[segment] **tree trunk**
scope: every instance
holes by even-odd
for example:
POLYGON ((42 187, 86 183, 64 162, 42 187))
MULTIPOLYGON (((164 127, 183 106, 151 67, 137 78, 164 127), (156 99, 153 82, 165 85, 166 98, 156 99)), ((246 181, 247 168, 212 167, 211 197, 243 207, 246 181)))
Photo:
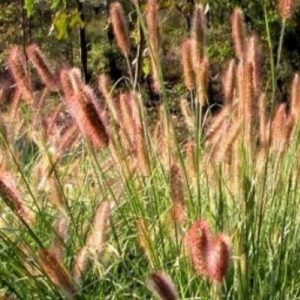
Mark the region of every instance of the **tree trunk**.
MULTIPOLYGON (((82 26, 79 30, 80 49, 81 65, 81 66, 85 81, 88 82, 90 78, 88 70, 88 51, 86 33, 85 26, 85 24, 83 28, 82 26)), ((78 0, 77 1, 77 7, 80 14, 80 16, 83 22, 85 22, 85 18, 83 10, 83 6, 81 2, 78 0)))

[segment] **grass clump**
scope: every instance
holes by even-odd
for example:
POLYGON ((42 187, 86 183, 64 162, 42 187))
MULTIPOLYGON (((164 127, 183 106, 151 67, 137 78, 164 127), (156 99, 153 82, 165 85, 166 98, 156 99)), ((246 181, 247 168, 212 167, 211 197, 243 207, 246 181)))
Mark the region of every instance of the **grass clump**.
MULTIPOLYGON (((23 299, 151 299, 152 293, 161 299, 294 299, 300 296, 299 197, 299 74, 293 79, 290 101, 277 103, 276 77, 280 66, 280 50, 284 35, 283 31, 275 65, 274 54, 270 55, 270 79, 263 72, 267 66, 262 60, 259 37, 255 34, 247 32, 242 11, 235 8, 232 18, 232 33, 235 56, 229 63, 222 79, 224 100, 218 109, 213 109, 214 104, 207 91, 209 82, 209 62, 206 55, 205 32, 206 28, 205 13, 202 6, 195 7, 190 38, 184 41, 181 50, 182 74, 187 91, 184 98, 179 94, 177 103, 168 97, 160 64, 159 9, 157 1, 149 0, 144 12, 137 1, 131 1, 147 43, 147 54, 151 59, 152 91, 159 99, 159 104, 149 118, 150 109, 146 105, 147 91, 141 89, 138 80, 140 56, 143 49, 132 49, 125 17, 120 3, 113 3, 111 7, 111 19, 118 45, 128 65, 128 73, 113 85, 105 74, 99 75, 99 91, 94 90, 83 80, 79 69, 63 67, 55 73, 37 45, 29 45, 26 52, 31 62, 26 61, 22 50, 16 46, 9 50, 8 66, 15 81, 14 93, 2 115, 0 193, 1 198, 0 263, 0 285, 3 296, 23 299), (35 89, 31 75, 35 70, 44 88, 40 90, 35 89), (28 146, 33 144, 35 150, 24 160, 28 146)), ((295 8, 289 0, 279 5, 284 27, 295 8)), ((268 33, 268 16, 266 11, 266 28, 268 33)), ((272 42, 269 36, 269 46, 272 54, 272 42)))

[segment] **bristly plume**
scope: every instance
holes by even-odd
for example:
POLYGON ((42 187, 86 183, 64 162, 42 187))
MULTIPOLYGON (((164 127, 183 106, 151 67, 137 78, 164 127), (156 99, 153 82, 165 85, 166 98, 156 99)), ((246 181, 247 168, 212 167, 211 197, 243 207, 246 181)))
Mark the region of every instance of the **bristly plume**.
POLYGON ((60 71, 60 84, 63 92, 66 99, 71 99, 72 95, 73 97, 74 92, 70 76, 70 70, 72 69, 62 68, 60 71))
POLYGON ((207 260, 208 252, 210 249, 211 239, 211 235, 208 224, 205 220, 200 220, 195 222, 187 232, 186 241, 186 249, 191 261, 194 268, 198 274, 206 276, 208 275, 207 270, 207 266, 208 262, 207 260))
POLYGON ((150 55, 152 73, 153 85, 156 92, 160 92, 160 82, 158 66, 157 67, 159 56, 160 49, 159 44, 159 8, 156 0, 148 0, 147 3, 145 13, 146 19, 146 23, 149 37, 150 55))
POLYGON ((108 108, 109 112, 111 115, 114 121, 117 122, 118 120, 118 113, 116 109, 116 104, 115 106, 114 100, 111 94, 111 85, 110 80, 108 76, 104 74, 102 74, 99 76, 98 85, 99 91, 100 91, 105 99, 106 105, 108 108))
POLYGON ((99 254, 103 251, 105 244, 108 227, 109 223, 109 219, 111 214, 111 209, 110 204, 108 201, 104 201, 99 204, 99 205, 96 210, 93 218, 93 222, 92 227, 87 239, 86 245, 91 253, 94 253, 99 254))
POLYGON ((25 222, 29 225, 33 223, 35 219, 34 215, 33 214, 25 204, 22 200, 20 191, 17 188, 14 179, 7 173, 3 171, 0 171, 0 195, 3 199, 5 202, 16 215, 19 218, 25 222))
POLYGON ((119 122, 121 130, 124 132, 127 142, 127 143, 130 148, 133 146, 134 134, 135 129, 134 128, 134 122, 133 118, 132 113, 133 98, 131 97, 130 93, 121 93, 119 97, 119 106, 120 114, 119 122))
POLYGON ((65 268, 61 262, 56 258, 56 256, 46 249, 41 249, 39 252, 40 264, 44 272, 52 283, 57 286, 62 293, 69 299, 75 299, 76 297, 77 289, 69 273, 65 268))
POLYGON ((82 277, 85 273, 87 269, 90 255, 98 256, 102 253, 105 246, 106 237, 108 228, 111 211, 110 205, 108 201, 105 201, 100 203, 95 212, 93 219, 93 223, 90 231, 87 238, 86 243, 83 247, 79 250, 74 259, 73 268, 73 274, 77 283, 81 283, 82 277))
POLYGON ((246 36, 247 34, 244 20, 244 16, 243 11, 239 8, 235 8, 231 18, 231 22, 232 36, 236 57, 238 57, 240 60, 243 59, 246 43, 246 36))
POLYGON ((274 117, 272 121, 272 132, 271 130, 272 136, 272 142, 271 147, 272 145, 272 150, 278 151, 280 153, 288 146, 290 137, 293 127, 294 123, 293 118, 289 115, 287 114, 287 110, 286 103, 281 103, 278 107, 275 113, 274 117))
POLYGON ((176 288, 174 284, 170 278, 165 274, 161 272, 157 272, 150 274, 150 275, 148 279, 148 285, 149 289, 159 297, 159 299, 164 300, 177 300, 178 298, 176 288))
POLYGON ((191 55, 191 39, 186 39, 188 40, 184 41, 181 47, 181 62, 183 70, 184 82, 188 90, 192 91, 195 87, 195 76, 193 68, 192 60, 191 55))
POLYGON ((110 16, 112 24, 115 37, 119 48, 124 56, 129 56, 130 48, 130 42, 128 30, 128 26, 124 16, 124 13, 123 8, 120 3, 116 2, 115 2, 111 4, 110 9, 110 16))
POLYGON ((51 248, 51 252, 55 255, 58 260, 63 260, 65 249, 65 242, 68 236, 69 230, 69 222, 66 216, 65 215, 61 215, 56 221, 54 224, 54 234, 51 248))
POLYGON ((8 53, 8 57, 7 62, 9 69, 15 81, 25 100, 29 103, 35 102, 34 101, 34 99, 31 80, 27 72, 26 67, 26 62, 25 57, 21 49, 16 46, 10 49, 8 53))
POLYGON ((152 47, 152 51, 158 51, 159 49, 159 19, 158 12, 159 14, 158 8, 159 10, 158 4, 156 0, 148 0, 147 3, 145 11, 146 15, 146 21, 149 37, 150 46, 152 47))
POLYGON ((241 121, 236 121, 231 125, 219 144, 220 145, 216 145, 215 153, 214 158, 216 162, 221 162, 225 159, 228 163, 230 157, 230 153, 229 152, 234 143, 238 137, 240 132, 241 126, 241 121))
POLYGON ((188 174, 189 179, 189 183, 192 185, 196 178, 197 167, 196 166, 196 145, 194 141, 192 140, 191 140, 187 142, 185 146, 186 160, 186 170, 188 174))
POLYGON ((196 73, 196 77, 197 95, 198 101, 201 106, 204 106, 206 103, 207 105, 207 86, 208 80, 209 64, 209 60, 207 56, 204 56, 203 59, 197 69, 196 73))
POLYGON ((153 267, 154 265, 154 259, 153 259, 151 243, 150 236, 150 230, 148 225, 145 219, 139 218, 136 223, 137 227, 137 236, 139 243, 140 246, 147 258, 149 262, 153 267))
POLYGON ((295 73, 291 88, 291 100, 290 107, 291 113, 295 121, 298 122, 300 119, 300 78, 299 73, 295 73))
POLYGON ((186 99, 182 99, 180 102, 180 104, 181 112, 184 118, 185 123, 188 129, 193 130, 193 126, 194 126, 192 114, 191 109, 190 109, 188 101, 186 99))
POLYGON ((107 125, 105 121, 104 115, 97 103, 97 101, 93 92, 88 86, 83 83, 76 69, 71 69, 73 70, 61 72, 61 79, 67 105, 71 115, 77 124, 81 132, 97 150, 108 146, 109 142, 109 136, 107 130, 107 125))
POLYGON ((72 274, 76 283, 80 285, 80 284, 85 273, 86 273, 89 261, 89 255, 88 248, 85 246, 83 246, 76 254, 74 258, 73 266, 72 270, 72 274))
POLYGON ((268 119, 267 112, 266 97, 265 93, 262 93, 259 98, 258 108, 259 116, 259 137, 260 145, 263 146, 267 144, 268 144, 269 137, 267 133, 268 128, 267 127, 268 119))
POLYGON ((32 63, 36 70, 42 81, 47 87, 50 90, 56 90, 57 88, 57 81, 53 71, 51 69, 48 62, 47 61, 39 47, 35 44, 32 44, 26 48, 26 52, 28 57, 32 63))
POLYGON ((235 84, 235 61, 233 58, 229 63, 225 73, 224 76, 223 80, 224 100, 225 100, 224 103, 225 105, 229 105, 233 103, 234 92, 235 84))
POLYGON ((229 267, 230 263, 231 251, 231 247, 229 242, 229 238, 227 236, 220 234, 214 240, 211 246, 211 248, 208 254, 208 269, 209 277, 213 280, 219 282, 221 282, 224 278, 229 267))
POLYGON ((77 138, 79 134, 78 126, 72 121, 72 124, 66 128, 59 138, 56 142, 56 147, 57 155, 59 156, 63 154, 63 153, 67 153, 72 147, 76 141, 77 138))
POLYGON ((185 208, 184 193, 184 189, 182 172, 178 165, 174 163, 174 164, 171 165, 170 174, 170 179, 171 197, 173 205, 172 208, 172 218, 174 222, 177 225, 182 225, 185 219, 185 208))
POLYGON ((261 62, 261 53, 259 39, 254 33, 252 36, 248 38, 247 45, 246 58, 247 62, 252 64, 253 72, 253 83, 254 93, 257 98, 260 95, 261 91, 261 76, 260 72, 261 66, 260 60, 261 62))
POLYGON ((294 13, 296 8, 296 0, 279 0, 278 7, 281 18, 285 21, 293 16, 294 13))
POLYGON ((192 20, 191 33, 191 41, 192 39, 191 50, 192 61, 194 68, 195 72, 197 71, 198 67, 203 59, 204 54, 205 36, 206 21, 203 7, 201 4, 196 6, 194 12, 192 20))

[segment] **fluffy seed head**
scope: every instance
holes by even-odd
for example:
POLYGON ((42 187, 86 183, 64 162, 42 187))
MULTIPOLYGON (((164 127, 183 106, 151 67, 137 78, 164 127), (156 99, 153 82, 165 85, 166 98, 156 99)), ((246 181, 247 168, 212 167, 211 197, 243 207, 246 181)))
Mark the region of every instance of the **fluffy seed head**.
POLYGON ((56 90, 57 86, 57 82, 55 76, 42 52, 39 47, 35 44, 32 44, 26 48, 26 52, 29 58, 41 79, 44 84, 51 90, 56 90))
POLYGON ((276 151, 281 152, 288 146, 290 138, 294 123, 294 121, 291 115, 287 114, 287 110, 286 103, 281 103, 278 107, 275 113, 272 123, 272 149, 276 151))
POLYGON ((213 280, 220 282, 222 281, 225 276, 230 264, 231 248, 228 237, 222 234, 219 234, 214 240, 211 246, 211 248, 208 254, 208 269, 209 277, 213 280))
POLYGON ((91 252, 101 253, 103 251, 104 245, 106 238, 111 211, 110 204, 108 201, 104 201, 97 207, 93 220, 93 224, 91 230, 87 239, 86 245, 91 252))
POLYGON ((278 7, 280 15, 283 20, 287 20, 287 19, 291 18, 295 11, 296 7, 296 1, 294 0, 279 0, 278 7))
POLYGON ((183 182, 182 173, 178 165, 174 163, 171 167, 170 172, 170 179, 171 197, 173 205, 172 210, 172 217, 176 225, 177 224, 181 224, 184 222, 185 216, 185 212, 184 193, 184 189, 183 182))
POLYGON ((196 78, 197 94, 198 101, 201 106, 204 106, 207 102, 207 87, 208 79, 209 65, 209 61, 207 56, 204 56, 203 59, 198 67, 196 68, 197 70, 195 74, 196 74, 196 78))
POLYGON ((152 47, 152 51, 158 51, 159 49, 159 18, 158 14, 159 12, 158 10, 159 8, 156 0, 149 0, 147 1, 146 10, 146 23, 148 31, 149 37, 150 46, 152 47))
POLYGON ((195 222, 187 232, 186 241, 186 246, 187 252, 191 260, 193 266, 197 273, 201 275, 207 276, 207 258, 208 252, 210 248, 211 238, 209 227, 207 221, 200 220, 195 222))
POLYGON ((291 88, 291 105, 290 103, 291 109, 291 113, 296 122, 298 122, 300 118, 300 78, 299 73, 295 73, 291 88))
POLYGON ((77 289, 69 273, 55 255, 50 252, 49 250, 45 249, 41 249, 39 252, 40 264, 44 272, 52 283, 58 287, 63 294, 71 299, 75 299, 75 294, 77 293, 77 289))
POLYGON ((204 11, 202 5, 197 5, 195 8, 192 21, 191 34, 192 43, 191 48, 191 52, 193 65, 196 69, 201 62, 203 58, 204 53, 205 35, 205 31, 206 23, 204 11))
POLYGON ((188 90, 192 91, 195 87, 195 78, 192 61, 191 56, 191 40, 187 39, 189 40, 184 41, 181 47, 181 62, 183 70, 184 82, 188 90))
POLYGON ((27 73, 26 67, 26 63, 24 55, 21 49, 15 46, 10 49, 9 50, 7 63, 10 71, 16 83, 24 98, 28 103, 32 103, 34 98, 33 96, 32 83, 30 78, 27 73))
POLYGON ((240 58, 238 59, 243 59, 245 49, 246 39, 246 30, 243 11, 239 8, 235 8, 231 18, 231 26, 233 43, 235 51, 236 57, 240 58))
POLYGON ((35 218, 33 214, 25 204, 22 200, 20 191, 17 188, 13 178, 7 173, 3 171, 0 171, 0 195, 13 212, 20 218, 28 224, 32 224, 33 223, 35 218))
POLYGON ((229 63, 224 76, 223 81, 224 99, 225 105, 229 105, 233 102, 235 83, 235 61, 233 58, 229 63))
POLYGON ((76 69, 68 72, 64 70, 61 74, 63 89, 65 94, 65 98, 69 111, 79 128, 81 132, 96 149, 100 149, 109 145, 109 137, 105 120, 104 114, 97 104, 97 101, 93 92, 88 86, 83 83, 76 69))
POLYGON ((252 36, 248 38, 247 42, 246 61, 252 65, 253 71, 253 84, 254 92, 255 96, 259 96, 259 95, 261 91, 261 78, 260 74, 261 64, 260 65, 261 57, 261 53, 259 39, 254 33, 252 36))
POLYGON ((150 290, 156 294, 162 300, 174 300, 178 299, 176 288, 174 284, 170 278, 168 276, 161 272, 155 272, 150 275, 148 279, 148 286, 150 290))
POLYGON ((122 7, 120 3, 116 2, 115 2, 111 4, 110 9, 110 16, 112 24, 115 37, 119 48, 124 56, 128 56, 130 51, 130 42, 128 30, 128 26, 124 16, 124 12, 122 7))

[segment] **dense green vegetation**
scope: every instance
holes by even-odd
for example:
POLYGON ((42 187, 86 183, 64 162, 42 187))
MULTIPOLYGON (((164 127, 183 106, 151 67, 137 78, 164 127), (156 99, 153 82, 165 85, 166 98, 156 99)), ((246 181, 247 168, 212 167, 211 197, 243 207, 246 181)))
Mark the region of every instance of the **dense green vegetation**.
POLYGON ((0 3, 0 63, 1 67, 0 88, 0 299, 167 299, 298 299, 300 295, 300 192, 299 163, 300 83, 297 29, 299 12, 294 1, 243 1, 241 8, 236 8, 240 1, 208 0, 201 5, 193 0, 167 1, 102 1, 26 0, 0 3))

